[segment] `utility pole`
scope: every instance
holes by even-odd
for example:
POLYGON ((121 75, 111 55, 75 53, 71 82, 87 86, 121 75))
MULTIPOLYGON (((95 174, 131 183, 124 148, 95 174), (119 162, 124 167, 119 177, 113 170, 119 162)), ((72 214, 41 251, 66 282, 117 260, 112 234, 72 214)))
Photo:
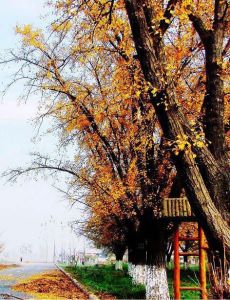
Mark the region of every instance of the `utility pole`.
POLYGON ((57 262, 56 261, 56 245, 54 240, 53 254, 53 263, 57 262))

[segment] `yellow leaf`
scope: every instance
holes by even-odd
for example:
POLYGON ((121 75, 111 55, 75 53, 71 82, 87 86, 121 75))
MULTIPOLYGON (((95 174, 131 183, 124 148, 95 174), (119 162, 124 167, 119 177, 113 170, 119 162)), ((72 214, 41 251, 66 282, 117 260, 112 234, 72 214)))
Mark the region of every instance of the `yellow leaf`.
POLYGON ((157 90, 157 88, 153 88, 151 91, 152 95, 155 96, 156 96, 157 90))

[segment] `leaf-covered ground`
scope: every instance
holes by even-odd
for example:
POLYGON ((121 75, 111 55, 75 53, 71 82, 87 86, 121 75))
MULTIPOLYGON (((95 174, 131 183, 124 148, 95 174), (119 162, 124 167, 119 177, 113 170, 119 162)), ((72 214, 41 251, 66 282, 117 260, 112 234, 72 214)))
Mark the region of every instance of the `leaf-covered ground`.
POLYGON ((18 265, 14 264, 0 264, 0 270, 4 270, 5 269, 18 267, 18 265))
POLYGON ((56 271, 52 271, 32 276, 26 279, 21 281, 13 287, 14 290, 28 293, 32 295, 38 299, 82 299, 80 300, 88 299, 87 295, 86 295, 73 284, 70 279, 66 277, 63 273, 58 270, 54 270, 56 271))

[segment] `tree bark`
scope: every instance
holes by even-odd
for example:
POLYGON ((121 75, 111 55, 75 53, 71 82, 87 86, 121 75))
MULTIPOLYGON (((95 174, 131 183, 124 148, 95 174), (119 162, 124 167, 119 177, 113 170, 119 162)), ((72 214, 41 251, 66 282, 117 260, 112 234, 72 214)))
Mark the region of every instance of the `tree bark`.
POLYGON ((153 265, 147 265, 146 268, 146 279, 147 277, 146 286, 146 299, 159 300, 163 300, 170 299, 169 294, 167 276, 166 268, 164 267, 160 267, 153 265))
MULTIPOLYGON (((223 211, 230 211, 230 178, 228 170, 229 170, 229 158, 227 152, 227 148, 225 140, 224 115, 225 106, 224 103, 224 83, 221 75, 223 71, 223 58, 224 48, 223 50, 225 28, 227 27, 227 13, 228 5, 227 0, 220 1, 216 0, 215 5, 213 24, 213 28, 210 30, 206 29, 205 25, 200 17, 195 14, 190 14, 189 17, 192 22, 194 27, 199 35, 204 47, 205 51, 206 88, 206 91, 202 108, 203 122, 203 128, 206 138, 209 142, 209 148, 214 157, 218 162, 222 169, 222 171, 216 174, 218 177, 214 185, 210 185, 209 188, 212 192, 212 197, 217 200, 219 208, 221 206, 223 211)), ((205 164, 200 163, 201 167, 203 168, 205 164)), ((225 219, 228 220, 229 216, 225 215, 225 219)))
POLYGON ((166 268, 166 255, 167 233, 166 226, 160 221, 155 219, 147 218, 143 215, 143 219, 140 225, 139 231, 132 235, 132 239, 130 240, 128 248, 130 268, 130 273, 135 283, 140 283, 146 285, 146 299, 158 300, 163 299, 167 300, 170 299, 169 294, 167 277, 166 268))
POLYGON ((225 140, 224 117, 224 85, 222 77, 223 52, 224 34, 228 24, 227 18, 228 2, 227 0, 215 0, 215 5, 213 23, 212 29, 206 29, 202 19, 194 13, 189 15, 189 17, 204 46, 205 52, 206 87, 206 91, 202 110, 203 116, 204 131, 207 139, 210 141, 209 147, 214 156, 217 160, 226 164, 226 147, 225 140))
MULTIPOLYGON (((155 50, 160 50, 149 31, 144 10, 145 2, 141 0, 126 0, 126 8, 132 31, 134 42, 145 78, 150 82, 152 86, 157 88, 159 92, 156 97, 152 97, 152 103, 156 111, 159 121, 164 132, 165 137, 175 141, 178 136, 185 136, 189 130, 189 124, 187 123, 184 115, 177 103, 173 91, 173 86, 167 86, 162 68, 159 62, 160 53, 155 50), (165 102, 168 106, 168 109, 165 109, 165 102)), ((210 178, 203 178, 201 173, 194 159, 190 153, 183 152, 178 157, 174 157, 175 164, 179 175, 185 184, 185 190, 193 210, 196 215, 199 219, 205 231, 207 237, 212 248, 219 251, 223 251, 224 244, 229 254, 230 246, 230 230, 227 223, 223 220, 223 216, 214 204, 206 185, 204 179, 208 180, 210 178)), ((208 154, 208 158, 202 157, 204 162, 212 156, 210 152, 206 150, 208 154)), ((206 163, 206 170, 210 176, 212 171, 206 163)), ((162 58, 162 63, 165 61, 162 58)))
POLYGON ((146 265, 144 264, 132 264, 130 261, 128 268, 128 272, 131 277, 134 284, 141 284, 145 286, 146 286, 146 265))

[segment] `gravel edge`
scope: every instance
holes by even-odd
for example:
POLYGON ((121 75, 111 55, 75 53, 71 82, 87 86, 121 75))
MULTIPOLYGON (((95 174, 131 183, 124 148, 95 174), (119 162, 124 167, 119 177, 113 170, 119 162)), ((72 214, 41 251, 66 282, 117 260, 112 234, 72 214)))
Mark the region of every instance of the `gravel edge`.
POLYGON ((87 295, 89 300, 100 300, 100 298, 94 294, 92 293, 84 286, 75 279, 61 267, 59 265, 55 264, 58 269, 72 281, 74 285, 87 295))

